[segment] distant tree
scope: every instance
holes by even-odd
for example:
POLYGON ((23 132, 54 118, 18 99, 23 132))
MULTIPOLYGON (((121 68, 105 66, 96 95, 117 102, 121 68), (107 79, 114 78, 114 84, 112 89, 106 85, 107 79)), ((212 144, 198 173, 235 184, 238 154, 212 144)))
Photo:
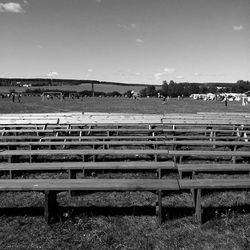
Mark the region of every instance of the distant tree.
POLYGON ((145 87, 147 88, 141 89, 139 93, 141 97, 145 97, 149 96, 150 97, 157 96, 157 92, 154 85, 148 85, 150 86, 145 87))
POLYGON ((161 94, 166 97, 169 96, 169 87, 167 81, 163 81, 163 83, 161 89, 161 94))
POLYGON ((146 89, 147 88, 144 88, 139 91, 139 95, 142 97, 146 97, 147 96, 146 89))
POLYGON ((238 90, 237 92, 243 93, 249 91, 250 89, 250 82, 248 81, 246 81, 240 80, 236 82, 237 90, 238 90))
POLYGON ((180 91, 179 92, 179 87, 177 83, 175 83, 172 79, 169 83, 168 87, 169 93, 170 96, 172 97, 176 97, 178 96, 180 91))
POLYGON ((146 95, 151 97, 156 96, 156 90, 154 85, 150 85, 146 87, 146 95))
POLYGON ((205 94, 208 93, 208 89, 205 85, 201 85, 200 88, 200 92, 201 94, 205 94))
POLYGON ((105 95, 108 96, 112 97, 119 96, 119 97, 123 95, 117 91, 112 91, 114 92, 110 92, 105 95))
POLYGON ((217 92, 217 88, 216 85, 213 85, 208 87, 208 92, 211 93, 216 93, 217 92))

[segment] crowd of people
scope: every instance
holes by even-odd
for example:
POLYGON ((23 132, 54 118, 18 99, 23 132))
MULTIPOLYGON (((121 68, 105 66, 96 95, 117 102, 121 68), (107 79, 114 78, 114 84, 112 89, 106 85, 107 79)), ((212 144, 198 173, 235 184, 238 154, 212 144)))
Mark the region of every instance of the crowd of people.
POLYGON ((12 102, 19 102, 20 104, 22 96, 22 94, 20 93, 11 92, 13 93, 3 94, 4 93, 0 94, 0 95, 2 99, 7 98, 11 99, 12 102))

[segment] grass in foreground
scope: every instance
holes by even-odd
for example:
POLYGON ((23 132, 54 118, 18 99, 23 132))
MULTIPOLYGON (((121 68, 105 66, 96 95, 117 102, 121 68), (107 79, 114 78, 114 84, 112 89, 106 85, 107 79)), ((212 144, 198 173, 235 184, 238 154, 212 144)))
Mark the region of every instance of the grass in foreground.
POLYGON ((16 193, 10 192, 1 194, 0 241, 0 249, 250 249, 250 216, 249 212, 250 202, 250 192, 227 192, 211 194, 203 198, 204 213, 211 217, 202 225, 196 224, 192 216, 193 211, 191 199, 191 195, 187 193, 166 196, 163 200, 163 204, 167 218, 162 225, 158 226, 157 218, 154 214, 156 196, 149 192, 116 192, 88 194, 84 196, 69 197, 67 192, 59 194, 58 201, 62 209, 61 213, 60 222, 48 226, 45 222, 43 216, 43 207, 44 198, 43 194, 34 192, 30 193, 16 193))
POLYGON ((3 249, 250 249, 250 227, 248 223, 250 219, 250 215, 236 215, 230 211, 220 219, 215 219, 201 226, 194 224, 191 217, 187 217, 180 219, 165 222, 158 228, 156 218, 149 216, 129 216, 107 217, 102 216, 94 217, 78 216, 73 219, 67 219, 65 222, 57 223, 51 226, 47 226, 41 217, 0 217, 1 228, 0 231, 0 248, 3 249))

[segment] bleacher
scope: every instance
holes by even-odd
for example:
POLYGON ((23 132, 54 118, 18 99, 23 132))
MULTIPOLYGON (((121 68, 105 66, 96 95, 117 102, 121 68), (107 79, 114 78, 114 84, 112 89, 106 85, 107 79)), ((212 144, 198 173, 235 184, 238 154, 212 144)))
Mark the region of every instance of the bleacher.
POLYGON ((162 197, 168 193, 192 192, 195 206, 195 217, 198 222, 202 222, 201 211, 201 198, 202 190, 228 190, 249 189, 250 185, 250 163, 249 139, 250 129, 250 114, 211 113, 154 115, 150 114, 130 114, 84 113, 74 112, 76 113, 34 114, 10 114, 0 115, 0 173, 5 174, 0 181, 0 191, 36 191, 45 193, 45 218, 48 223, 52 221, 58 206, 56 201, 57 193, 67 191, 120 191, 150 191, 157 193, 156 208, 159 221, 162 222, 162 197), (104 172, 118 173, 139 172, 148 173, 147 177, 142 179, 134 178, 98 178, 104 172), (69 177, 61 179, 39 179, 39 172, 67 172, 69 177), (212 177, 221 173, 226 174, 241 173, 237 178, 223 180, 212 177), (36 172, 38 178, 34 179, 15 178, 23 173, 36 172), (199 178, 199 176, 205 173, 209 173, 213 179, 199 178), (94 177, 90 174, 94 172, 94 177))

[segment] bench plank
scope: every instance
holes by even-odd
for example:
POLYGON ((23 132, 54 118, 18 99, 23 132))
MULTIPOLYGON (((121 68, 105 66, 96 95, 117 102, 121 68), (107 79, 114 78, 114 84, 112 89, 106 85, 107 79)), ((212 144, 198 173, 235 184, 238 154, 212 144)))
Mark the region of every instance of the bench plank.
POLYGON ((0 191, 58 191, 65 191, 69 190, 80 191, 146 191, 169 190, 179 190, 179 185, 177 180, 173 179, 169 180, 157 179, 158 180, 152 179, 72 179, 21 179, 11 180, 0 180, 0 191))
POLYGON ((184 179, 180 179, 179 182, 180 188, 184 190, 185 189, 249 189, 250 187, 250 178, 244 178, 239 179, 194 179, 190 180, 184 179))
POLYGON ((228 163, 224 164, 207 164, 209 163, 204 164, 198 163, 194 163, 196 164, 177 164, 177 167, 178 171, 185 172, 193 172, 191 171, 200 172, 208 172, 213 171, 211 172, 228 171, 250 171, 250 164, 232 164, 228 163))
POLYGON ((20 171, 25 170, 23 171, 30 170, 67 170, 71 169, 75 170, 79 170, 87 169, 85 170, 98 169, 108 169, 112 170, 119 169, 130 169, 134 170, 145 169, 159 169, 157 168, 166 169, 176 169, 174 162, 170 161, 162 162, 155 162, 137 161, 125 162, 120 161, 116 162, 56 162, 50 163, 52 162, 46 163, 0 163, 0 171, 6 171, 13 170, 20 171))
POLYGON ((65 150, 61 149, 63 150, 6 150, 0 151, 0 156, 7 156, 30 155, 109 155, 107 154, 116 155, 127 155, 146 154, 144 155, 150 154, 154 155, 155 154, 168 154, 168 150, 160 149, 155 150, 153 149, 147 149, 143 150, 139 149, 126 149, 122 150, 114 149, 109 149, 103 150, 97 149, 99 150, 85 149, 65 150))

